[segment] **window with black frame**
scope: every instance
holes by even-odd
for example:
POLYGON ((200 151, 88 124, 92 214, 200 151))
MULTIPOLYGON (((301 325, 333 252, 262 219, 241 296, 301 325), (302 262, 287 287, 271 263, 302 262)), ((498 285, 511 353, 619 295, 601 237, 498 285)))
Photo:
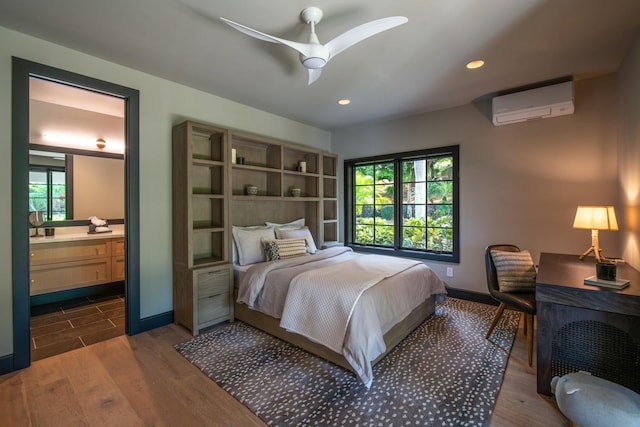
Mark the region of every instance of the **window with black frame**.
POLYGON ((64 168, 60 168, 48 166, 31 166, 29 169, 29 211, 40 211, 44 213, 45 221, 67 220, 66 195, 67 197, 66 173, 64 168))
POLYGON ((458 146, 445 147, 359 159, 345 160, 345 215, 346 244, 357 250, 369 252, 390 253, 394 255, 454 262, 459 262, 458 189, 458 146))

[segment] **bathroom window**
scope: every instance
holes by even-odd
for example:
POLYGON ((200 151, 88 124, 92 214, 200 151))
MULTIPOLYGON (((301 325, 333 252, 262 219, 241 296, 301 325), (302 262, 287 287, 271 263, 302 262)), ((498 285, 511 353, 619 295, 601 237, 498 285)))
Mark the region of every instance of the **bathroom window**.
POLYGON ((67 196, 66 173, 64 168, 31 166, 29 170, 29 211, 44 211, 45 221, 67 220, 67 196))

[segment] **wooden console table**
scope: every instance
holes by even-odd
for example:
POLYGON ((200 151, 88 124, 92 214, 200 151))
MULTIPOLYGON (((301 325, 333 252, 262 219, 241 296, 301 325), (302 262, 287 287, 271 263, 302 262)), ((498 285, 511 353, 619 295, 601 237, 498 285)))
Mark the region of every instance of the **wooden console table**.
POLYGON ((576 255, 541 253, 536 287, 537 322, 537 392, 551 395, 550 382, 553 377, 581 370, 623 385, 640 393, 640 272, 623 263, 618 264, 617 273, 618 278, 630 280, 630 285, 623 290, 613 290, 584 284, 584 279, 595 274, 595 259, 589 256, 582 262, 576 255))

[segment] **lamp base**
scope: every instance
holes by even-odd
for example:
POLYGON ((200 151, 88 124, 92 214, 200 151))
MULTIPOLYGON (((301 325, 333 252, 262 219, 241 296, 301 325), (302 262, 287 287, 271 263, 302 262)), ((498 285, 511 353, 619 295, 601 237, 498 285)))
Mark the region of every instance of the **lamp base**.
POLYGON ((602 251, 599 247, 595 246, 591 246, 590 248, 581 255, 579 257, 580 260, 582 260, 588 255, 592 252, 594 252, 595 257, 598 263, 599 262, 603 262, 607 261, 607 258, 602 255, 601 252, 602 251))

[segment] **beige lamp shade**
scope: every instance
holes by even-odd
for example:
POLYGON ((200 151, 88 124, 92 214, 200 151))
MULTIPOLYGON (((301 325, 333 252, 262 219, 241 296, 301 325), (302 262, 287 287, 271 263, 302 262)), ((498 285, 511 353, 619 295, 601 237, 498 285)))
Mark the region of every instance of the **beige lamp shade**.
POLYGON ((618 230, 618 226, 614 208, 613 206, 578 206, 575 217, 573 227, 579 229, 602 230, 618 230))
POLYGON ((615 211, 613 206, 578 206, 574 221, 573 228, 582 229, 590 229, 592 234, 592 243, 590 248, 578 258, 583 259, 590 253, 593 252, 598 262, 603 262, 607 259, 602 255, 599 243, 598 234, 599 230, 618 230, 617 219, 616 221, 615 211))

